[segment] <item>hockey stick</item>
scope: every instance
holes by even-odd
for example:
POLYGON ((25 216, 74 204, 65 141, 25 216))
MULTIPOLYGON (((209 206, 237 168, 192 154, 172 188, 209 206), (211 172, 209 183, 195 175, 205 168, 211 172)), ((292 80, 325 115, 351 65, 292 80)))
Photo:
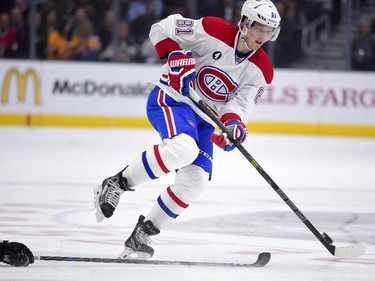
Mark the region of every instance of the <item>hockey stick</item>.
POLYGON ((333 256, 341 258, 352 258, 364 255, 365 251, 365 243, 359 243, 348 246, 344 246, 340 247, 332 245, 333 241, 325 232, 321 234, 312 224, 299 209, 281 189, 250 154, 238 141, 233 139, 232 135, 228 131, 225 126, 210 108, 194 90, 190 87, 190 98, 199 105, 202 110, 219 128, 222 132, 226 133, 228 138, 262 176, 283 200, 297 216, 326 248, 333 256))
POLYGON ((159 265, 166 265, 189 266, 195 266, 218 267, 262 267, 266 265, 269 261, 271 257, 270 253, 266 252, 263 252, 258 255, 258 257, 256 261, 252 263, 229 263, 215 262, 185 261, 163 260, 148 260, 128 259, 106 258, 80 257, 53 256, 34 256, 35 260, 50 261, 80 262, 103 263, 111 263, 134 264, 159 265))

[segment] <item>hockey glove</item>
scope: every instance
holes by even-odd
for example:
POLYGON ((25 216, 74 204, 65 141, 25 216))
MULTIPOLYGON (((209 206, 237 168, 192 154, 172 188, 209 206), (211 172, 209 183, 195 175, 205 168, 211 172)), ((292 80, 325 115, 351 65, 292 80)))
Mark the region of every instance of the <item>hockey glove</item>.
MULTIPOLYGON (((232 135, 233 139, 238 140, 241 144, 246 138, 247 134, 247 130, 246 126, 243 122, 236 120, 229 120, 224 122, 224 126, 225 125, 228 132, 232 135)), ((235 145, 231 143, 227 136, 227 134, 222 132, 217 132, 219 133, 212 133, 210 137, 210 140, 225 151, 230 151, 234 149, 235 145)))
POLYGON ((189 86, 195 87, 196 72, 195 67, 195 60, 192 56, 192 51, 185 51, 179 50, 181 51, 174 51, 169 54, 168 58, 169 72, 168 76, 169 80, 169 85, 175 90, 181 94, 185 96, 189 96, 189 86))
POLYGON ((30 264, 34 263, 34 258, 33 254, 28 247, 21 243, 15 242, 2 241, 1 243, 0 241, 0 261, 1 261, 12 266, 17 266, 15 267, 23 266, 27 266, 30 264))

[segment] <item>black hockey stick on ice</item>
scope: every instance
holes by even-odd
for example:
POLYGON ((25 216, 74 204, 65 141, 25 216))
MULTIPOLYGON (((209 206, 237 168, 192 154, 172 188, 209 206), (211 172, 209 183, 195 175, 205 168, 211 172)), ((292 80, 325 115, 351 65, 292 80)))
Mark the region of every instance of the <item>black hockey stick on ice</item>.
POLYGON ((35 260, 50 261, 56 261, 77 262, 100 263, 111 263, 134 264, 157 265, 165 265, 188 266, 194 266, 217 267, 262 267, 266 265, 269 261, 271 257, 270 253, 266 252, 261 252, 258 256, 257 260, 252 263, 233 263, 215 262, 193 261, 185 261, 163 260, 149 260, 127 259, 107 258, 77 257, 55 256, 34 256, 35 260))
POLYGON ((312 224, 299 209, 281 189, 243 146, 242 144, 235 140, 233 138, 224 125, 220 120, 213 112, 210 108, 194 90, 190 87, 190 98, 200 106, 200 107, 219 128, 222 132, 226 133, 228 138, 262 176, 283 200, 298 217, 307 227, 323 245, 327 248, 330 253, 336 257, 343 258, 351 258, 360 256, 365 253, 365 244, 363 243, 354 244, 349 246, 344 246, 340 247, 332 245, 333 241, 325 232, 321 234, 312 224))

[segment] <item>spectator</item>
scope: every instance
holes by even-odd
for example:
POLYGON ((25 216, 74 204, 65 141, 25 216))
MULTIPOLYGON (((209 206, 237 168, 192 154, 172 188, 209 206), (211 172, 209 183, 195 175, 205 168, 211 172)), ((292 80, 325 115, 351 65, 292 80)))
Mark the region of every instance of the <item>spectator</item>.
POLYGON ((150 39, 146 39, 142 44, 140 50, 140 54, 141 62, 148 64, 152 64, 165 63, 165 61, 160 59, 155 51, 155 48, 150 39))
POLYGON ((162 0, 135 0, 131 1, 123 1, 129 4, 127 5, 129 6, 125 7, 127 11, 126 17, 129 22, 131 22, 135 20, 139 17, 144 15, 147 11, 147 4, 151 2, 154 6, 154 16, 158 18, 162 16, 165 8, 164 5, 164 1, 162 0))
POLYGON ((15 2, 18 4, 16 4, 19 9, 21 10, 22 16, 24 19, 28 19, 27 18, 29 14, 29 8, 30 10, 29 4, 29 0, 19 0, 15 2))
POLYGON ((18 58, 27 58, 29 53, 29 30, 28 25, 26 21, 27 19, 23 18, 21 9, 17 6, 11 10, 11 26, 15 28, 17 36, 17 48, 15 51, 15 56, 18 58))
POLYGON ((135 39, 142 45, 143 41, 148 39, 148 35, 150 31, 151 26, 157 21, 157 19, 155 15, 156 13, 155 9, 156 9, 154 2, 150 1, 148 1, 146 6, 146 10, 144 14, 139 16, 139 17, 132 22, 131 23, 131 30, 135 30, 135 39))
POLYGON ((45 18, 43 17, 41 12, 37 12, 33 20, 33 24, 35 25, 36 32, 35 37, 36 55, 37 60, 38 59, 46 59, 46 53, 47 41, 48 35, 46 35, 47 31, 46 32, 45 18))
POLYGON ((97 29, 98 31, 100 24, 101 26, 101 18, 100 21, 97 15, 97 6, 98 8, 99 4, 94 5, 95 1, 90 0, 86 0, 82 1, 82 0, 80 1, 83 2, 82 6, 85 12, 86 16, 90 21, 91 22, 93 27, 94 33, 97 33, 97 29))
POLYGON ((144 0, 133 0, 131 1, 130 1, 127 14, 127 20, 130 22, 134 21, 139 17, 145 14, 147 9, 146 1, 144 0))
POLYGON ((119 23, 118 38, 118 42, 117 49, 115 45, 114 47, 114 42, 111 42, 107 47, 101 54, 101 60, 107 61, 128 62, 134 62, 138 60, 138 55, 137 57, 138 50, 138 46, 135 41, 130 35, 130 31, 128 23, 124 22, 119 23))
POLYGON ((74 35, 69 44, 67 57, 74 60, 95 61, 99 59, 99 53, 101 49, 101 45, 98 36, 94 35, 92 25, 90 21, 87 19, 80 22, 77 27, 77 33, 74 35))
POLYGON ((114 30, 114 24, 115 16, 114 11, 111 9, 105 13, 103 24, 99 30, 98 33, 102 46, 103 49, 107 48, 107 46, 111 43, 112 39, 112 35, 114 30))
POLYGON ((70 34, 73 27, 73 23, 72 20, 64 20, 66 21, 61 21, 61 22, 50 34, 48 38, 47 47, 47 59, 54 60, 60 60, 67 59, 68 54, 67 51, 69 44, 69 34, 70 34))
POLYGON ((78 24, 83 21, 88 19, 88 18, 85 8, 81 7, 80 8, 79 6, 75 12, 75 16, 76 24, 78 24))
POLYGON ((58 17, 57 13, 55 9, 51 9, 43 12, 45 13, 41 15, 41 22, 39 26, 37 31, 38 49, 38 58, 46 59, 47 55, 47 51, 48 39, 51 32, 56 29, 58 22, 58 17))
POLYGON ((16 30, 15 28, 10 26, 10 21, 9 16, 7 13, 3 12, 4 13, 0 13, 0 58, 14 58, 17 50, 17 43, 16 30))
POLYGON ((75 33, 76 35, 78 26, 80 26, 81 22, 88 20, 89 20, 85 9, 83 7, 79 7, 75 10, 74 15, 74 23, 73 21, 74 29, 74 35, 75 33))
POLYGON ((274 67, 288 67, 290 63, 301 55, 301 50, 300 48, 301 44, 300 40, 302 27, 306 24, 306 18, 304 13, 299 6, 297 0, 284 0, 276 2, 276 6, 282 19, 281 26, 280 34, 278 39, 275 43, 275 52, 274 67))
MULTIPOLYGON (((99 23, 98 28, 100 28, 100 25, 105 16, 105 13, 110 10, 113 9, 114 5, 115 4, 113 0, 100 0, 94 1, 94 3, 96 12, 95 16, 97 17, 99 23)), ((120 17, 121 17, 125 18, 126 13, 128 9, 128 4, 129 0, 120 0, 119 2, 120 6, 119 13, 120 17)))
POLYGON ((154 2, 155 8, 155 16, 156 18, 160 18, 163 14, 164 6, 163 0, 152 0, 153 4, 154 2))
POLYGON ((372 35, 371 26, 371 22, 368 20, 362 20, 359 25, 359 29, 357 34, 353 41, 352 46, 352 69, 354 70, 371 71, 375 71, 375 41, 372 35))

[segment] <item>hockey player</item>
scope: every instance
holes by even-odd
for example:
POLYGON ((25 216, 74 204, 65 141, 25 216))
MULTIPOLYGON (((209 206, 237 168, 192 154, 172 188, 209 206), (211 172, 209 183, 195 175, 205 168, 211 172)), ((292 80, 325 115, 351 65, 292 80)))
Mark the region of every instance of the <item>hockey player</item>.
POLYGON ((14 242, 2 241, 0 239, 0 261, 1 261, 7 264, 18 267, 21 266, 27 266, 30 264, 34 262, 34 258, 33 254, 27 246, 23 244, 18 242, 14 242))
POLYGON ((248 0, 243 5, 238 28, 217 17, 206 17, 196 20, 185 18, 177 14, 169 16, 151 27, 150 38, 160 58, 167 58, 167 63, 163 66, 160 81, 155 83, 147 102, 147 111, 148 119, 161 137, 163 142, 147 149, 116 175, 106 178, 103 183, 95 188, 95 204, 97 221, 111 217, 119 201, 121 194, 126 191, 134 191, 134 187, 140 184, 160 177, 172 171, 176 171, 175 182, 161 193, 147 216, 140 216, 133 232, 125 242, 125 247, 119 258, 123 259, 133 257, 144 260, 152 257, 154 251, 150 244, 150 236, 157 235, 165 225, 175 219, 199 196, 211 177, 212 165, 213 143, 226 151, 231 151, 235 147, 223 132, 214 132, 214 124, 189 97, 189 87, 193 87, 204 100, 220 118, 234 138, 240 142, 245 140, 247 133, 246 124, 250 113, 257 104, 266 87, 270 84, 273 78, 273 70, 271 62, 261 46, 268 41, 276 40, 279 33, 280 16, 274 4, 268 0, 248 0))

